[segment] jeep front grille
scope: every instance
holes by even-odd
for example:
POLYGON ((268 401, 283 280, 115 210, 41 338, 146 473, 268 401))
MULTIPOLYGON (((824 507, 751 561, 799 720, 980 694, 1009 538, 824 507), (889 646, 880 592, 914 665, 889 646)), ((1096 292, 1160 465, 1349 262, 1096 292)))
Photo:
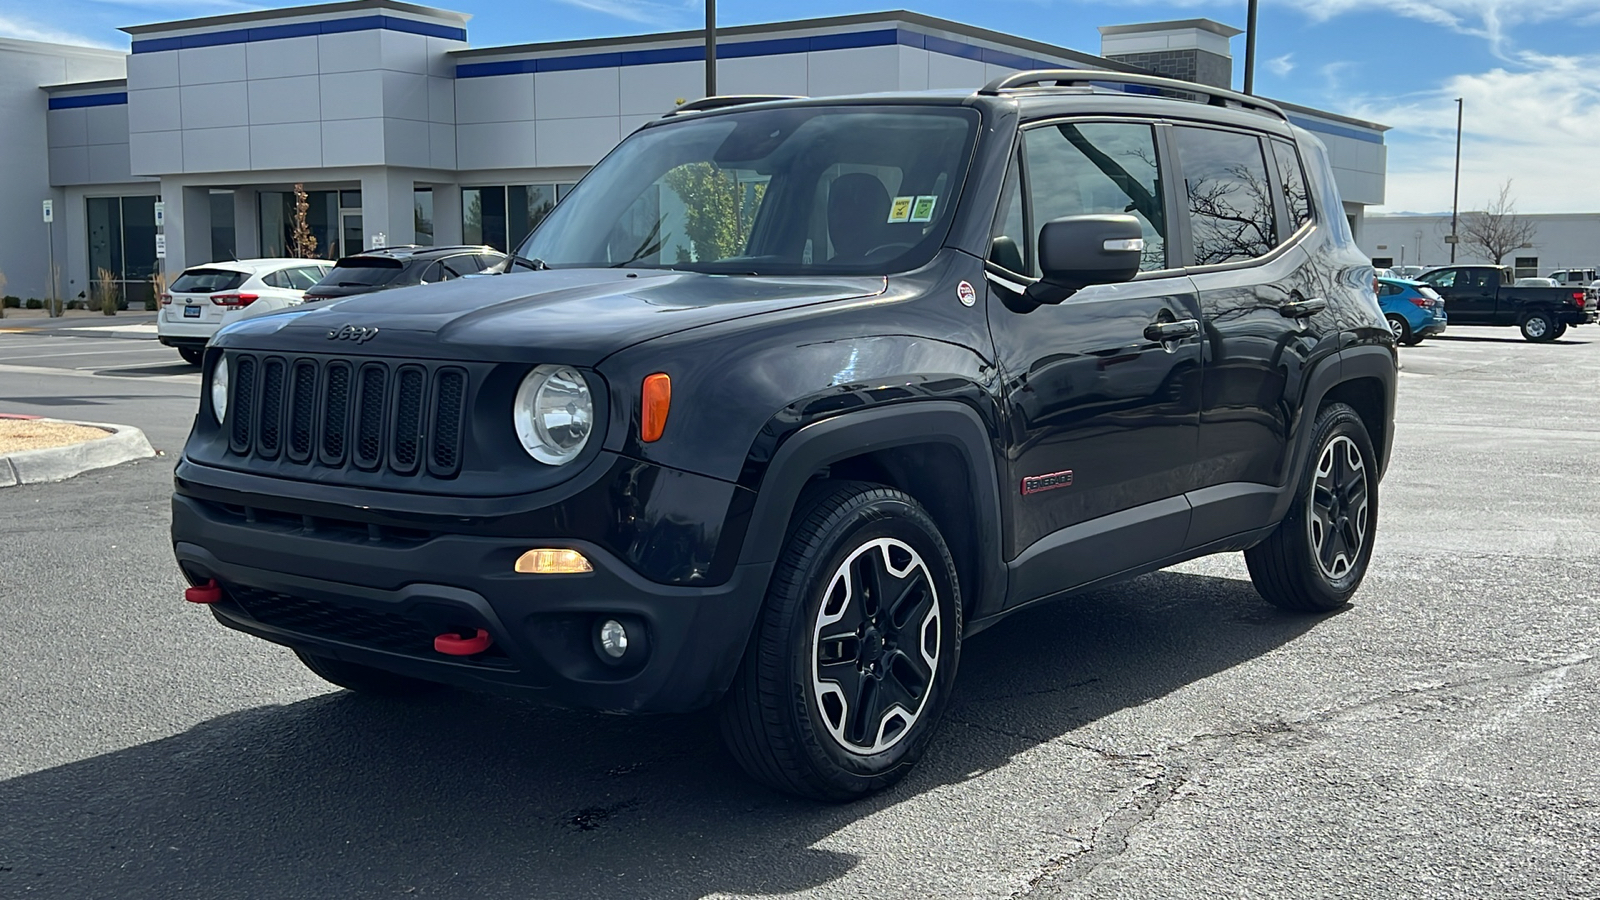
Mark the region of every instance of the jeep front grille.
POLYGON ((392 365, 382 362, 241 353, 230 355, 234 366, 226 432, 232 453, 267 460, 282 458, 290 463, 329 469, 352 467, 372 472, 385 467, 400 475, 426 474, 440 478, 453 478, 460 472, 469 378, 467 370, 456 366, 392 365))

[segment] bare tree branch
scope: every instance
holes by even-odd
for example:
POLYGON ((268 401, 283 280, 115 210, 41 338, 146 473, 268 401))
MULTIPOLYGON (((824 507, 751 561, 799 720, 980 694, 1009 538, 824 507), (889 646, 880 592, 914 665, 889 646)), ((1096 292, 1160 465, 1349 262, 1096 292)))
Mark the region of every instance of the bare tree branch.
POLYGON ((1507 179, 1500 188, 1497 198, 1489 202, 1484 210, 1465 213, 1460 218, 1458 235, 1461 243, 1476 255, 1493 261, 1495 265, 1503 265, 1504 258, 1513 251, 1532 241, 1537 231, 1536 222, 1517 214, 1511 194, 1511 180, 1507 179))

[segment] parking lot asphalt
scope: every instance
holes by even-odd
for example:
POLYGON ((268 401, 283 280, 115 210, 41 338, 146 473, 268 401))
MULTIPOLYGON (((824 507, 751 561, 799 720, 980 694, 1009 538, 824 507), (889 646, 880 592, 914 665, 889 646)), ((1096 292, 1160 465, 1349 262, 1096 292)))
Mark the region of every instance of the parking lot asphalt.
POLYGON ((1258 600, 1238 553, 1204 559, 1016 616, 966 642, 954 704, 924 763, 895 790, 852 806, 822 806, 780 797, 747 781, 717 742, 712 716, 613 718, 455 692, 409 703, 361 698, 316 680, 284 649, 223 629, 183 599, 166 532, 172 466, 195 409, 199 377, 149 340, 0 334, 0 410, 136 424, 165 455, 58 483, 0 490, 0 897, 690 897, 740 895, 843 897, 1600 897, 1600 444, 1600 328, 1582 327, 1553 344, 1525 344, 1512 329, 1460 329, 1404 351, 1395 450, 1382 491, 1373 568, 1350 609, 1320 618, 1280 613, 1258 600))

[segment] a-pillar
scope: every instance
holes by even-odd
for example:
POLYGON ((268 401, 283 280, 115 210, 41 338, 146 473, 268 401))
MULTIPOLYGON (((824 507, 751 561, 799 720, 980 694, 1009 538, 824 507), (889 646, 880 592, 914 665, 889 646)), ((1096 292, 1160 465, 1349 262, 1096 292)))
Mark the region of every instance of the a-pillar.
POLYGON ((383 234, 386 247, 415 243, 414 182, 410 175, 399 173, 390 169, 377 169, 361 178, 364 249, 372 248, 376 235, 383 234))

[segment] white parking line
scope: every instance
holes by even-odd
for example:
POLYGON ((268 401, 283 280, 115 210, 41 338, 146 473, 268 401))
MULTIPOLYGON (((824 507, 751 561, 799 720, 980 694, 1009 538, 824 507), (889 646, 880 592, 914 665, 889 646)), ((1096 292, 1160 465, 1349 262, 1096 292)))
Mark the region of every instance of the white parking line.
POLYGON ((174 353, 171 349, 163 346, 145 347, 140 346, 120 349, 90 350, 35 354, 27 354, 12 356, 0 355, 0 361, 12 361, 24 359, 52 358, 73 356, 92 355, 113 355, 132 352, 147 352, 160 351, 168 353, 174 353))
POLYGON ((55 367, 12 365, 0 363, 0 374, 11 374, 35 376, 51 376, 102 379, 114 379, 125 384, 130 383, 174 383, 199 385, 201 381, 200 374, 163 375, 149 376, 131 379, 127 376, 109 375, 102 375, 93 370, 85 371, 55 367))

